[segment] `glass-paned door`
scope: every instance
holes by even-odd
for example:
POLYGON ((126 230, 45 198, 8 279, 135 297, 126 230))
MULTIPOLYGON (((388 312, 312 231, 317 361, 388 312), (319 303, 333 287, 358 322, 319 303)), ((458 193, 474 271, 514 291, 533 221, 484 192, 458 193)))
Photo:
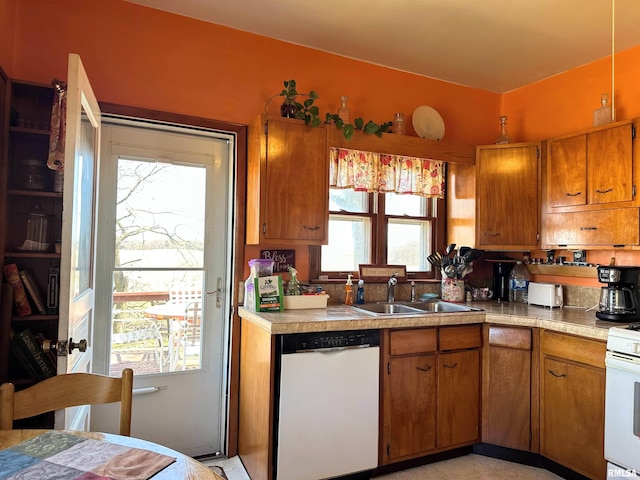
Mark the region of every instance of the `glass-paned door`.
POLYGON ((169 163, 120 156, 117 161, 117 188, 115 238, 115 262, 112 281, 113 296, 110 373, 116 374, 126 367, 131 367, 137 375, 201 368, 201 340, 203 303, 207 297, 203 295, 206 179, 204 167, 169 163))
MULTIPOLYGON (((132 435, 168 446, 191 456, 204 455, 224 451, 232 255, 231 241, 234 135, 131 120, 108 118, 103 128, 98 244, 98 280, 96 342, 95 368, 97 372, 118 375, 124 367, 134 369, 134 389, 132 435)), ((92 415, 92 426, 103 432, 113 423, 111 414, 96 410, 92 415)))

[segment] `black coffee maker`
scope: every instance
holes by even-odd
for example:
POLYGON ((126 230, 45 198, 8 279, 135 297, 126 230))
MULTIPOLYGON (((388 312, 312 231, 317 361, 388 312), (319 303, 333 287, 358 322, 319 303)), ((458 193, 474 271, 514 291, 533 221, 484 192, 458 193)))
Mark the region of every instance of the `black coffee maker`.
POLYGON ((602 283, 608 284, 602 287, 600 296, 599 309, 596 313, 596 317, 603 320, 626 323, 640 320, 640 267, 632 266, 597 266, 598 280, 602 283))
POLYGON ((508 288, 509 282, 509 275, 515 263, 514 261, 508 262, 493 261, 493 299, 499 302, 505 301, 509 301, 509 292, 508 288))

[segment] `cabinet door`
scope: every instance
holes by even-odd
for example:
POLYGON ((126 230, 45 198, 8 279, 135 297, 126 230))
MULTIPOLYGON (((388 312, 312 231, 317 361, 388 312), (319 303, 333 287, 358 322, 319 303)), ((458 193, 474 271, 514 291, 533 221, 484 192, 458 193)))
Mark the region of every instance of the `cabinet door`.
POLYGON ((480 364, 480 354, 478 349, 438 354, 438 396, 437 419, 437 447, 440 448, 459 444, 472 443, 478 440, 479 426, 480 364))
POLYGON ((548 162, 547 177, 546 183, 547 187, 548 203, 550 207, 557 207, 585 205, 587 200, 587 187, 586 183, 587 177, 587 135, 579 135, 579 136, 551 141, 549 148, 550 161, 548 162))
POLYGON ((388 430, 385 435, 386 443, 386 460, 390 461, 404 457, 412 456, 435 448, 436 442, 436 362, 434 353, 414 356, 394 358, 390 359, 386 387, 389 401, 386 416, 388 420, 388 430))
POLYGON ((325 240, 328 221, 328 159, 326 155, 326 131, 323 127, 315 128, 296 122, 285 122, 274 119, 269 119, 266 140, 266 192, 261 208, 265 211, 262 229, 266 240, 305 240, 319 243, 325 240))
POLYGON ((477 200, 478 244, 481 248, 528 247, 537 247, 539 228, 539 164, 538 153, 539 149, 537 144, 517 144, 506 146, 494 146, 478 147, 477 156, 478 179, 477 184, 477 200))
POLYGON ((632 134, 632 124, 628 124, 617 127, 605 129, 588 134, 587 157, 588 186, 589 204, 601 204, 619 202, 629 202, 633 200, 632 134))
POLYGON ((545 357, 542 372, 541 431, 541 454, 593 479, 605 478, 606 465, 604 458, 604 421, 605 369, 579 365, 545 357))
POLYGON ((544 237, 543 246, 549 247, 558 246, 589 246, 638 245, 640 241, 640 221, 638 208, 625 208, 621 209, 547 214, 544 225, 544 237))
POLYGON ((489 346, 489 362, 487 402, 486 406, 488 419, 486 431, 483 431, 483 442, 524 451, 530 450, 530 436, 531 430, 530 421, 531 399, 531 350, 494 346, 489 346))

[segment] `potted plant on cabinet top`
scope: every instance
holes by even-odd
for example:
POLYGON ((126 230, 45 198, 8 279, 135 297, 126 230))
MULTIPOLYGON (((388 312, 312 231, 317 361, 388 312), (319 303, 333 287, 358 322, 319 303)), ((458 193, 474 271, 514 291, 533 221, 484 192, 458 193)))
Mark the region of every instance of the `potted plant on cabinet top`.
MULTIPOLYGON (((280 96, 284 97, 284 101, 281 107, 281 116, 289 118, 294 118, 304 120, 306 125, 310 125, 316 127, 320 126, 322 122, 319 116, 319 108, 312 103, 319 97, 316 91, 312 90, 308 93, 299 93, 296 88, 296 81, 292 79, 284 82, 284 89, 279 93, 271 97, 267 102, 265 106, 265 112, 269 104, 273 98, 280 96), (310 97, 302 103, 298 102, 295 98, 300 95, 310 97)), ((374 134, 381 137, 382 133, 387 133, 393 124, 393 122, 387 122, 380 124, 370 121, 365 124, 361 117, 354 119, 353 124, 344 122, 338 114, 334 114, 326 113, 325 122, 327 124, 333 123, 343 134, 348 141, 351 138, 355 130, 363 130, 365 134, 374 134)))

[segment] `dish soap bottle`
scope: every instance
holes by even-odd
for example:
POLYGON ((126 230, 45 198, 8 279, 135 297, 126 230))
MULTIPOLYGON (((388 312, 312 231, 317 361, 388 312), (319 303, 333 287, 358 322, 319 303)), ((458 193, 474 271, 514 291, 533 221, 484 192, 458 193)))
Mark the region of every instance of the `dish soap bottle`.
POLYGON ((356 297, 356 304, 363 304, 365 303, 364 292, 364 280, 360 279, 358 282, 357 292, 356 297))
POLYGON ((348 278, 346 283, 345 286, 345 305, 353 305, 352 281, 352 274, 348 274, 348 278))
POLYGON ((298 279, 297 278, 297 271, 294 267, 289 267, 289 273, 291 274, 291 278, 287 286, 287 295, 292 296, 297 295, 301 295, 301 293, 298 279))

